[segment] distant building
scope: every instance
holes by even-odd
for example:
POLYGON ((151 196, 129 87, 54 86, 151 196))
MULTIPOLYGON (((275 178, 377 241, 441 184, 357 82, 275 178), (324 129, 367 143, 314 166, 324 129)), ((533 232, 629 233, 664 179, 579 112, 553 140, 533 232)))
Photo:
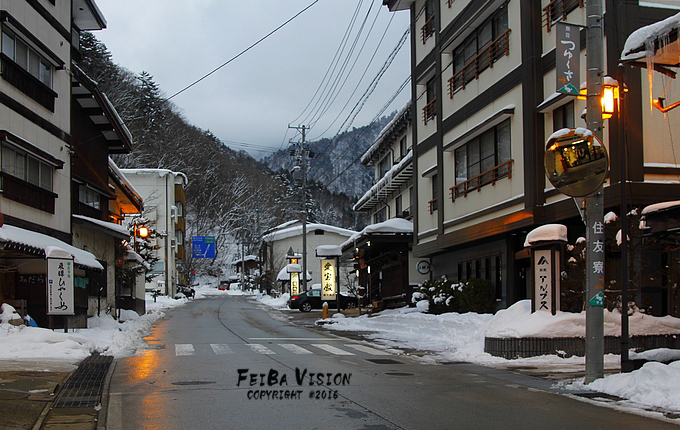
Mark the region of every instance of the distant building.
POLYGON ((155 242, 157 261, 151 269, 151 273, 156 275, 146 288, 150 290, 160 290, 162 294, 173 296, 177 293, 177 284, 187 285, 185 239, 186 227, 185 216, 186 198, 184 190, 187 184, 187 178, 183 173, 175 172, 165 169, 120 169, 144 199, 144 211, 141 215, 149 222, 149 228, 156 231, 155 242))

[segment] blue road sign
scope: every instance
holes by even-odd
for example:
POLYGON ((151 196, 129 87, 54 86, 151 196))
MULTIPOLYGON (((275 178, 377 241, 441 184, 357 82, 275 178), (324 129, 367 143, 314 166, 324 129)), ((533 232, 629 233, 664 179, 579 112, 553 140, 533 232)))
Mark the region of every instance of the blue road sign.
POLYGON ((193 258, 210 258, 215 259, 216 249, 215 236, 192 236, 192 254, 193 258))

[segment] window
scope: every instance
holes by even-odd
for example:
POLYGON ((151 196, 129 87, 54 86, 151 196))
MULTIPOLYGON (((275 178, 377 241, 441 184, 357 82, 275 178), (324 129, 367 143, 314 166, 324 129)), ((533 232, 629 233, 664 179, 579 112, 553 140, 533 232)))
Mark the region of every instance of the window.
POLYGON ((175 230, 175 238, 177 245, 182 246, 184 243, 184 235, 182 230, 175 230))
POLYGON ((399 148, 400 146, 400 159, 403 159, 406 155, 408 151, 407 141, 407 137, 405 135, 400 141, 399 148))
POLYGON ((569 13, 578 7, 583 8, 584 4, 584 0, 551 0, 548 5, 543 8, 543 21, 546 28, 547 32, 551 32, 551 26, 555 24, 557 21, 566 20, 568 12, 569 13))
POLYGON ((559 130, 563 128, 575 128, 574 117, 574 102, 573 100, 568 103, 557 108, 553 112, 553 131, 559 130))
POLYGON ((510 120, 507 120, 490 129, 456 149, 454 153, 455 175, 455 184, 451 189, 452 201, 461 196, 467 197, 467 192, 473 190, 490 183, 494 185, 496 180, 511 176, 511 163, 510 120))
POLYGON ((30 47, 11 31, 3 28, 2 33, 2 53, 45 85, 51 89, 52 87, 52 79, 53 65, 37 52, 37 51, 30 47))
POLYGON ((386 173, 390 170, 391 167, 390 156, 388 155, 382 159, 379 164, 378 169, 378 177, 377 179, 384 177, 386 173))
POLYGON ((386 206, 377 211, 374 215, 374 223, 378 223, 383 222, 386 220, 386 206))
POLYGON ((499 59, 509 53, 509 37, 507 9, 504 5, 501 9, 484 22, 457 47, 453 51, 453 76, 449 83, 450 96, 453 97, 453 93, 464 88, 466 84, 478 77, 480 73, 490 67, 499 59))
POLYGON ((82 185, 79 188, 79 202, 84 204, 95 209, 100 209, 100 202, 101 198, 98 192, 86 186, 82 185))
POLYGON ((184 212, 183 205, 181 201, 177 201, 175 204, 176 210, 176 214, 178 217, 182 217, 184 216, 184 212))
POLYGON ((27 182, 52 192, 53 178, 53 166, 44 162, 24 151, 2 144, 2 172, 6 174, 27 182))
POLYGON ((402 217, 403 215, 403 209, 402 196, 401 194, 395 198, 395 208, 396 216, 398 217, 402 217))
POLYGON ((320 229, 318 229, 314 231, 314 234, 317 235, 325 235, 325 231, 320 229))
POLYGON ((425 7, 425 23, 421 30, 421 35, 422 43, 425 44, 428 39, 434 34, 435 28, 435 9, 434 0, 426 0, 425 7))
POLYGON ((427 82, 426 87, 426 101, 427 103, 423 109, 423 119, 425 124, 434 119, 436 115, 436 97, 435 78, 432 78, 427 82))
POLYGON ((431 192, 432 198, 429 203, 429 207, 430 213, 431 214, 438 209, 438 193, 437 178, 438 178, 437 174, 434 174, 431 178, 431 184, 432 190, 431 192))

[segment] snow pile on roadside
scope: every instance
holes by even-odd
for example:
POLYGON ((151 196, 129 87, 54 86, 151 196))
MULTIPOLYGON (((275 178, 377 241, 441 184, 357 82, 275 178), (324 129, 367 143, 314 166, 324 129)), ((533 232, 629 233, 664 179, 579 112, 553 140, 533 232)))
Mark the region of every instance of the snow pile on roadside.
POLYGON ((256 299, 260 302, 266 305, 276 309, 288 309, 288 301, 290 297, 290 293, 285 293, 280 296, 276 298, 274 298, 266 294, 260 294, 256 295, 256 299))

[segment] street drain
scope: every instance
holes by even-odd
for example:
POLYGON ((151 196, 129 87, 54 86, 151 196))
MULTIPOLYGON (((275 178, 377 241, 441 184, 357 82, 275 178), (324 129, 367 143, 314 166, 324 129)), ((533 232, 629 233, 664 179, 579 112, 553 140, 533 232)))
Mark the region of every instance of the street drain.
POLYGON ((189 386, 190 385, 203 385, 214 384, 217 382, 215 381, 181 381, 177 382, 170 383, 173 385, 189 386))
POLYGON ((386 375, 395 376, 413 376, 416 374, 404 372, 385 372, 386 375))
POLYGON ((377 364, 403 364, 402 362, 391 359, 384 359, 377 358, 373 359, 368 359, 366 360, 377 364))

